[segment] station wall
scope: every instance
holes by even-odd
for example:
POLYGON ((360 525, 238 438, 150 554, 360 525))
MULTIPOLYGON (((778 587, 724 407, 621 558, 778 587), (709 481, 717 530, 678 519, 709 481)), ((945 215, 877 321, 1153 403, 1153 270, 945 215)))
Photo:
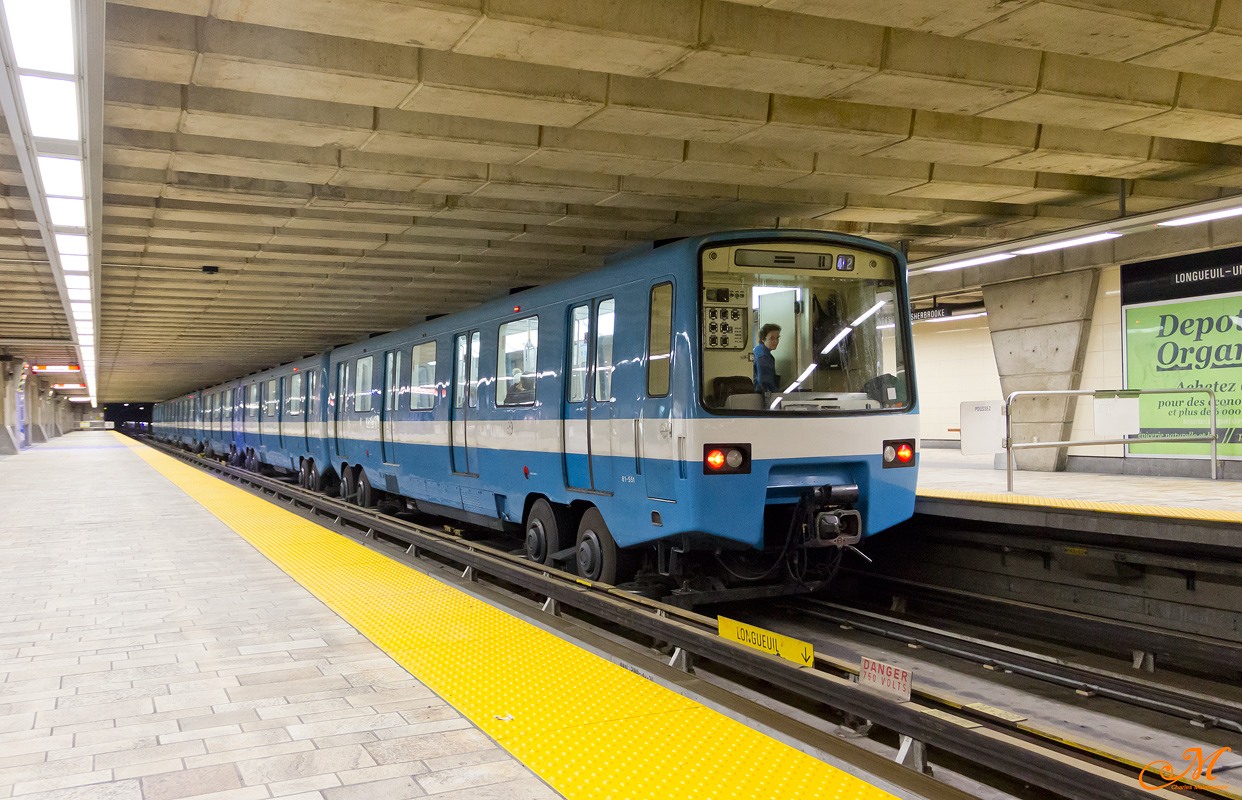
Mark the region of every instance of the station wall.
MULTIPOLYGON (((1110 266, 1102 270, 1088 339, 1087 352, 1080 385, 1080 389, 1123 389, 1123 341, 1119 266, 1110 266)), ((1092 397, 1079 397, 1071 435, 1073 440, 1087 440, 1095 438, 1093 404, 1092 397)), ((1124 457, 1124 445, 1101 445, 1068 448, 1071 456, 1079 455, 1124 457)))
POLYGON ((969 401, 998 400, 1003 396, 986 315, 967 319, 957 320, 951 317, 914 323, 912 328, 915 360, 919 390, 921 438, 930 445, 937 441, 959 441, 960 403, 969 401))

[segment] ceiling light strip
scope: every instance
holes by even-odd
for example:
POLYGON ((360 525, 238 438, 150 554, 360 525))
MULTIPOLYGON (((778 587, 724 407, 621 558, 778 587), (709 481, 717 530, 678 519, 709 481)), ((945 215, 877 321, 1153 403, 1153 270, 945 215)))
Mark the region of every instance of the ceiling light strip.
POLYGON ((1224 198, 1110 220, 1018 240, 1014 240, 917 261, 910 265, 911 273, 948 271, 1007 259, 1019 255, 1028 255, 1073 247, 1115 239, 1130 233, 1154 230, 1158 227, 1188 225, 1242 215, 1242 195, 1224 198))

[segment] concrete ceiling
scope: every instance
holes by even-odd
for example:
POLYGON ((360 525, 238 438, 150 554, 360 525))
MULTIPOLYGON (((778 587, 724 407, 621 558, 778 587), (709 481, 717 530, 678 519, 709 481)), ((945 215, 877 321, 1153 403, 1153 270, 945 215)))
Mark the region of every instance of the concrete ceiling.
MULTIPOLYGON (((99 359, 101 401, 158 399, 356 338, 466 307, 519 286, 541 283, 597 267, 607 254, 647 241, 731 227, 812 227, 908 241, 913 259, 1116 217, 1123 178, 1130 212, 1228 196, 1242 187, 1242 0, 772 0, 766 3, 672 0, 118 0, 107 5, 102 302, 99 359)), ((59 337, 67 332, 10 146, 0 143, 0 179, 7 188, 0 211, 0 337, 59 337)))

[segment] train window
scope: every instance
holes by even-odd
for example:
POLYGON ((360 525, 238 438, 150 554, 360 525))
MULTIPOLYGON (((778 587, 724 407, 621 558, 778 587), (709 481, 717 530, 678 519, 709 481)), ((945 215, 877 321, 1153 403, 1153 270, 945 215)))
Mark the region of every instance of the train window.
POLYGON ((516 405, 533 404, 535 397, 535 386, 538 339, 538 317, 531 317, 499 325, 496 397, 496 405, 516 405))
POLYGON ((463 334, 455 337, 456 363, 454 374, 454 408, 463 408, 465 404, 467 365, 467 345, 466 338, 463 334))
POLYGON ((217 431, 220 429, 221 415, 221 393, 215 393, 211 395, 211 428, 217 431))
POLYGON ((613 349, 615 318, 615 299, 608 299, 600 302, 597 307, 596 324, 595 401, 606 402, 612 400, 613 349))
POLYGON ((480 332, 476 331, 471 334, 470 367, 469 407, 477 409, 478 403, 479 369, 480 341, 480 332))
POLYGON ((266 389, 266 394, 263 412, 264 419, 274 419, 278 411, 278 394, 277 381, 273 379, 267 382, 266 389))
POLYGON ((259 408, 259 387, 257 383, 252 384, 247 387, 248 396, 247 401, 247 416, 253 419, 258 418, 259 408))
POLYGON ((401 385, 400 377, 401 367, 401 351, 391 351, 386 354, 385 363, 385 400, 384 411, 390 411, 397 410, 401 385))
POLYGON ((432 341, 414 346, 412 350, 410 409, 415 410, 433 409, 436 398, 436 382, 435 378, 436 362, 436 342, 432 341))
POLYGON ((671 283, 662 283, 652 287, 650 294, 647 375, 647 394, 652 397, 668 396, 670 387, 672 348, 672 312, 673 288, 671 283))
POLYGON ((288 417, 291 412, 291 393, 289 387, 290 379, 287 375, 279 379, 280 383, 280 415, 282 419, 288 417))
POLYGON ((289 379, 288 405, 289 415, 300 415, 303 410, 303 377, 301 373, 294 373, 289 379))
POLYGON ((586 398, 589 363, 589 305, 583 305, 572 308, 570 318, 570 327, 569 402, 583 402, 586 398))
POLYGON ((222 406, 222 411, 223 419, 228 419, 230 431, 232 430, 232 423, 234 415, 233 400, 233 389, 225 390, 222 406))
POLYGON ((372 378, 373 356, 366 356, 358 359, 356 367, 355 390, 354 410, 359 413, 372 411, 372 378))
POLYGON ((762 249, 716 249, 703 254, 701 267, 699 335, 702 405, 713 413, 778 414, 859 413, 907 408, 912 398, 903 349, 908 329, 908 306, 900 293, 901 277, 899 264, 886 254, 864 250, 842 253, 841 245, 775 241, 762 249))
POLYGON ((307 385, 306 400, 306 405, 308 416, 317 416, 318 412, 318 383, 319 373, 317 369, 312 369, 307 375, 306 381, 307 385))

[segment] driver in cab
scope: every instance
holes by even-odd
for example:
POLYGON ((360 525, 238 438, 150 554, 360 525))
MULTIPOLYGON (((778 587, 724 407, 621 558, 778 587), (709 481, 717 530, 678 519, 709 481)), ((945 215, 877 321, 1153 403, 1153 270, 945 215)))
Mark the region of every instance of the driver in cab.
POLYGON ((779 325, 771 324, 765 324, 759 330, 759 342, 753 350, 754 376, 754 387, 756 392, 775 393, 779 391, 778 385, 779 377, 776 373, 776 363, 772 353, 779 344, 781 329, 779 325))

